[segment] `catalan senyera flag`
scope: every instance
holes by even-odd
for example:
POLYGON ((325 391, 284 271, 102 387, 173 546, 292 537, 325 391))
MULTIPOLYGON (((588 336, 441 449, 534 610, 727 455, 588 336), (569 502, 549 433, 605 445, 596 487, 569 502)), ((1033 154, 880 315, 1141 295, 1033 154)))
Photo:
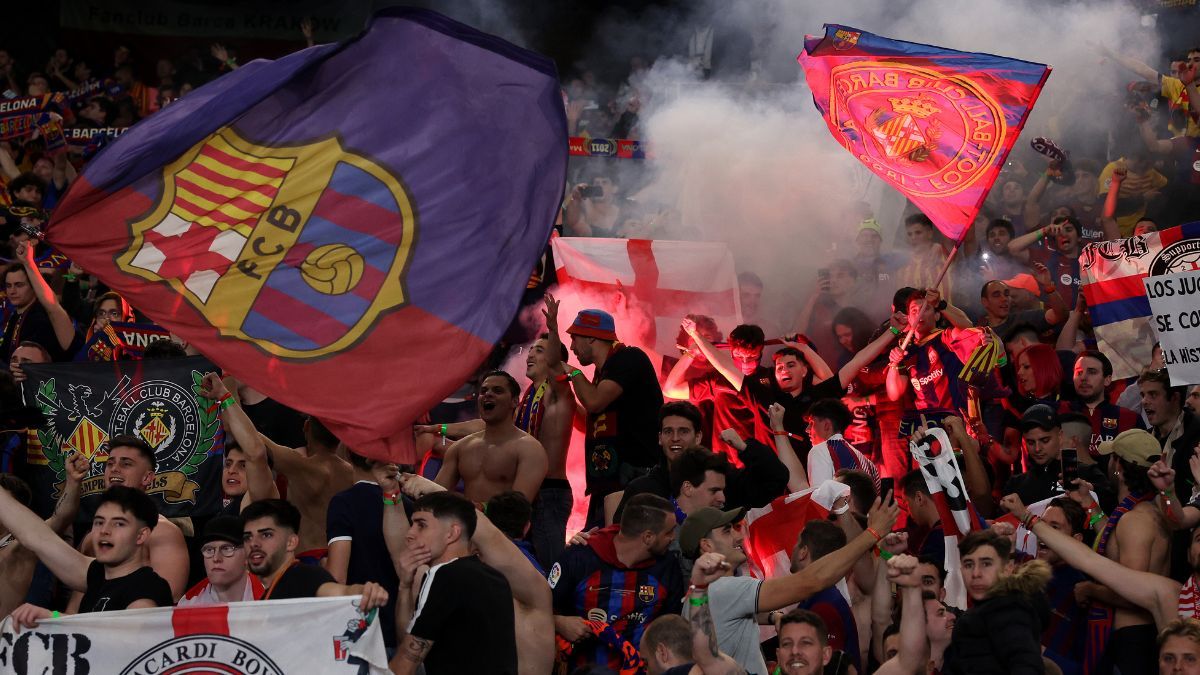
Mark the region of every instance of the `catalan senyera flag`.
POLYGON ((890 39, 846 26, 826 24, 824 36, 806 36, 804 51, 798 56, 816 104, 835 139, 880 178, 909 198, 948 237, 958 242, 974 220, 1050 73, 1050 66, 981 53, 962 52, 934 46, 890 39))
POLYGON ((284 404, 321 418, 348 445, 366 456, 412 462, 411 422, 465 381, 512 320, 530 271, 546 246, 563 192, 567 157, 565 113, 554 67, 549 60, 431 12, 392 7, 377 13, 363 34, 342 43, 316 46, 273 61, 254 61, 196 90, 131 128, 98 153, 58 207, 46 235, 55 246, 163 326, 192 344, 226 371, 284 404))
POLYGON ((1112 362, 1114 379, 1137 376, 1151 361, 1153 347, 1157 340, 1150 318, 1151 308, 1143 283, 1145 277, 1200 269, 1200 220, 1153 233, 1117 240, 1087 244, 1080 253, 1081 290, 1084 294, 1099 348, 1112 362))

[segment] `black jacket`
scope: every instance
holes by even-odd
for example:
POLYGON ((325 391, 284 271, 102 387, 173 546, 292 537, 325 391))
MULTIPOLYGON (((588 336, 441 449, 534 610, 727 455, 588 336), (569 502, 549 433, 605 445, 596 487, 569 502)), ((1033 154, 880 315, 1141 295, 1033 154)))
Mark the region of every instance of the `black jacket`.
POLYGON ((1036 560, 1020 566, 1013 575, 1002 577, 990 591, 988 597, 961 616, 956 622, 950 645, 945 652, 941 674, 946 675, 1026 675, 1045 673, 1040 641, 1042 633, 1050 618, 1050 607, 1045 590, 1051 575, 1049 564, 1036 560))
MULTIPOLYGON (((1062 494, 1057 488, 1061 472, 1061 461, 1053 460, 1044 465, 1039 465, 1029 462, 1027 472, 1011 477, 1005 484, 1004 494, 1017 493, 1024 504, 1032 504, 1045 499, 1062 494)), ((1080 478, 1092 484, 1102 508, 1108 513, 1116 504, 1115 493, 1111 482, 1100 464, 1085 464, 1081 462, 1078 466, 1078 473, 1080 478)))
MULTIPOLYGON (((737 454, 743 465, 741 469, 732 469, 726 476, 726 509, 741 507, 756 508, 765 506, 777 497, 786 494, 789 473, 773 449, 754 439, 746 439, 746 448, 737 454)), ((626 487, 622 498, 614 515, 614 523, 619 523, 623 509, 628 500, 636 494, 651 493, 668 499, 672 497, 670 485, 669 470, 665 455, 658 465, 654 466, 647 474, 631 481, 626 487)))

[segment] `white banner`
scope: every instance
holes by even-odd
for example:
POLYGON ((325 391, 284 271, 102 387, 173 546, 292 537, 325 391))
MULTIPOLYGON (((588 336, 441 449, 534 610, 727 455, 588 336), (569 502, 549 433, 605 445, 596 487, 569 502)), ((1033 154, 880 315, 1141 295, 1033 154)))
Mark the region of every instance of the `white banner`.
POLYGON ((0 625, 0 672, 18 675, 158 675, 166 673, 216 673, 246 675, 276 675, 308 673, 383 675, 389 671, 378 619, 367 623, 357 608, 357 596, 234 603, 200 608, 159 608, 83 614, 41 621, 37 628, 15 632, 8 617, 0 625))
POLYGON ((1143 278, 1152 313, 1152 324, 1163 351, 1163 359, 1173 386, 1187 385, 1200 383, 1200 270, 1143 278))

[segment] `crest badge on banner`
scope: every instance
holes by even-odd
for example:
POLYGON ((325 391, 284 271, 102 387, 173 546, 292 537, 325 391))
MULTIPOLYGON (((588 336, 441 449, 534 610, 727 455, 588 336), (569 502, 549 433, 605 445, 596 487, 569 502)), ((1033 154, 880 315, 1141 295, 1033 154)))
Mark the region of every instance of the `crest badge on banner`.
POLYGON ((31 457, 31 463, 43 464, 52 475, 48 477, 58 494, 65 479, 65 457, 76 452, 89 459, 91 466, 82 486, 83 498, 103 492, 107 442, 116 435, 131 435, 143 440, 154 449, 157 465, 154 482, 147 492, 157 499, 160 512, 169 517, 212 514, 221 507, 220 477, 225 435, 216 409, 199 394, 202 376, 217 369, 202 356, 184 359, 58 364, 28 364, 23 367, 28 377, 22 386, 26 403, 40 408, 49 424, 35 433, 42 458, 31 457))

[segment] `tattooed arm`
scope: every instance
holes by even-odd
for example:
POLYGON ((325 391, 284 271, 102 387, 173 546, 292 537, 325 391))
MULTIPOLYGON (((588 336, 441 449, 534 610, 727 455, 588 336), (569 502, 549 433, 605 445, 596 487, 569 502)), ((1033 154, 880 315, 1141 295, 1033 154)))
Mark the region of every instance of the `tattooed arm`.
POLYGON ((417 672, 419 667, 424 661, 433 645, 433 641, 417 637, 411 634, 405 636, 396 653, 389 664, 391 671, 397 675, 411 675, 417 672))
POLYGON ((722 555, 714 553, 707 553, 698 558, 694 566, 692 577, 693 589, 689 594, 690 611, 689 616, 693 638, 692 659, 703 675, 746 675, 746 671, 742 668, 730 657, 720 651, 714 622, 708 603, 707 587, 710 582, 724 575, 728 565, 722 555))
POLYGON ((74 453, 65 459, 64 466, 67 474, 62 493, 50 517, 45 521, 48 526, 57 533, 61 533, 64 528, 74 522, 78 513, 80 504, 81 486, 90 465, 89 460, 80 453, 74 453))

